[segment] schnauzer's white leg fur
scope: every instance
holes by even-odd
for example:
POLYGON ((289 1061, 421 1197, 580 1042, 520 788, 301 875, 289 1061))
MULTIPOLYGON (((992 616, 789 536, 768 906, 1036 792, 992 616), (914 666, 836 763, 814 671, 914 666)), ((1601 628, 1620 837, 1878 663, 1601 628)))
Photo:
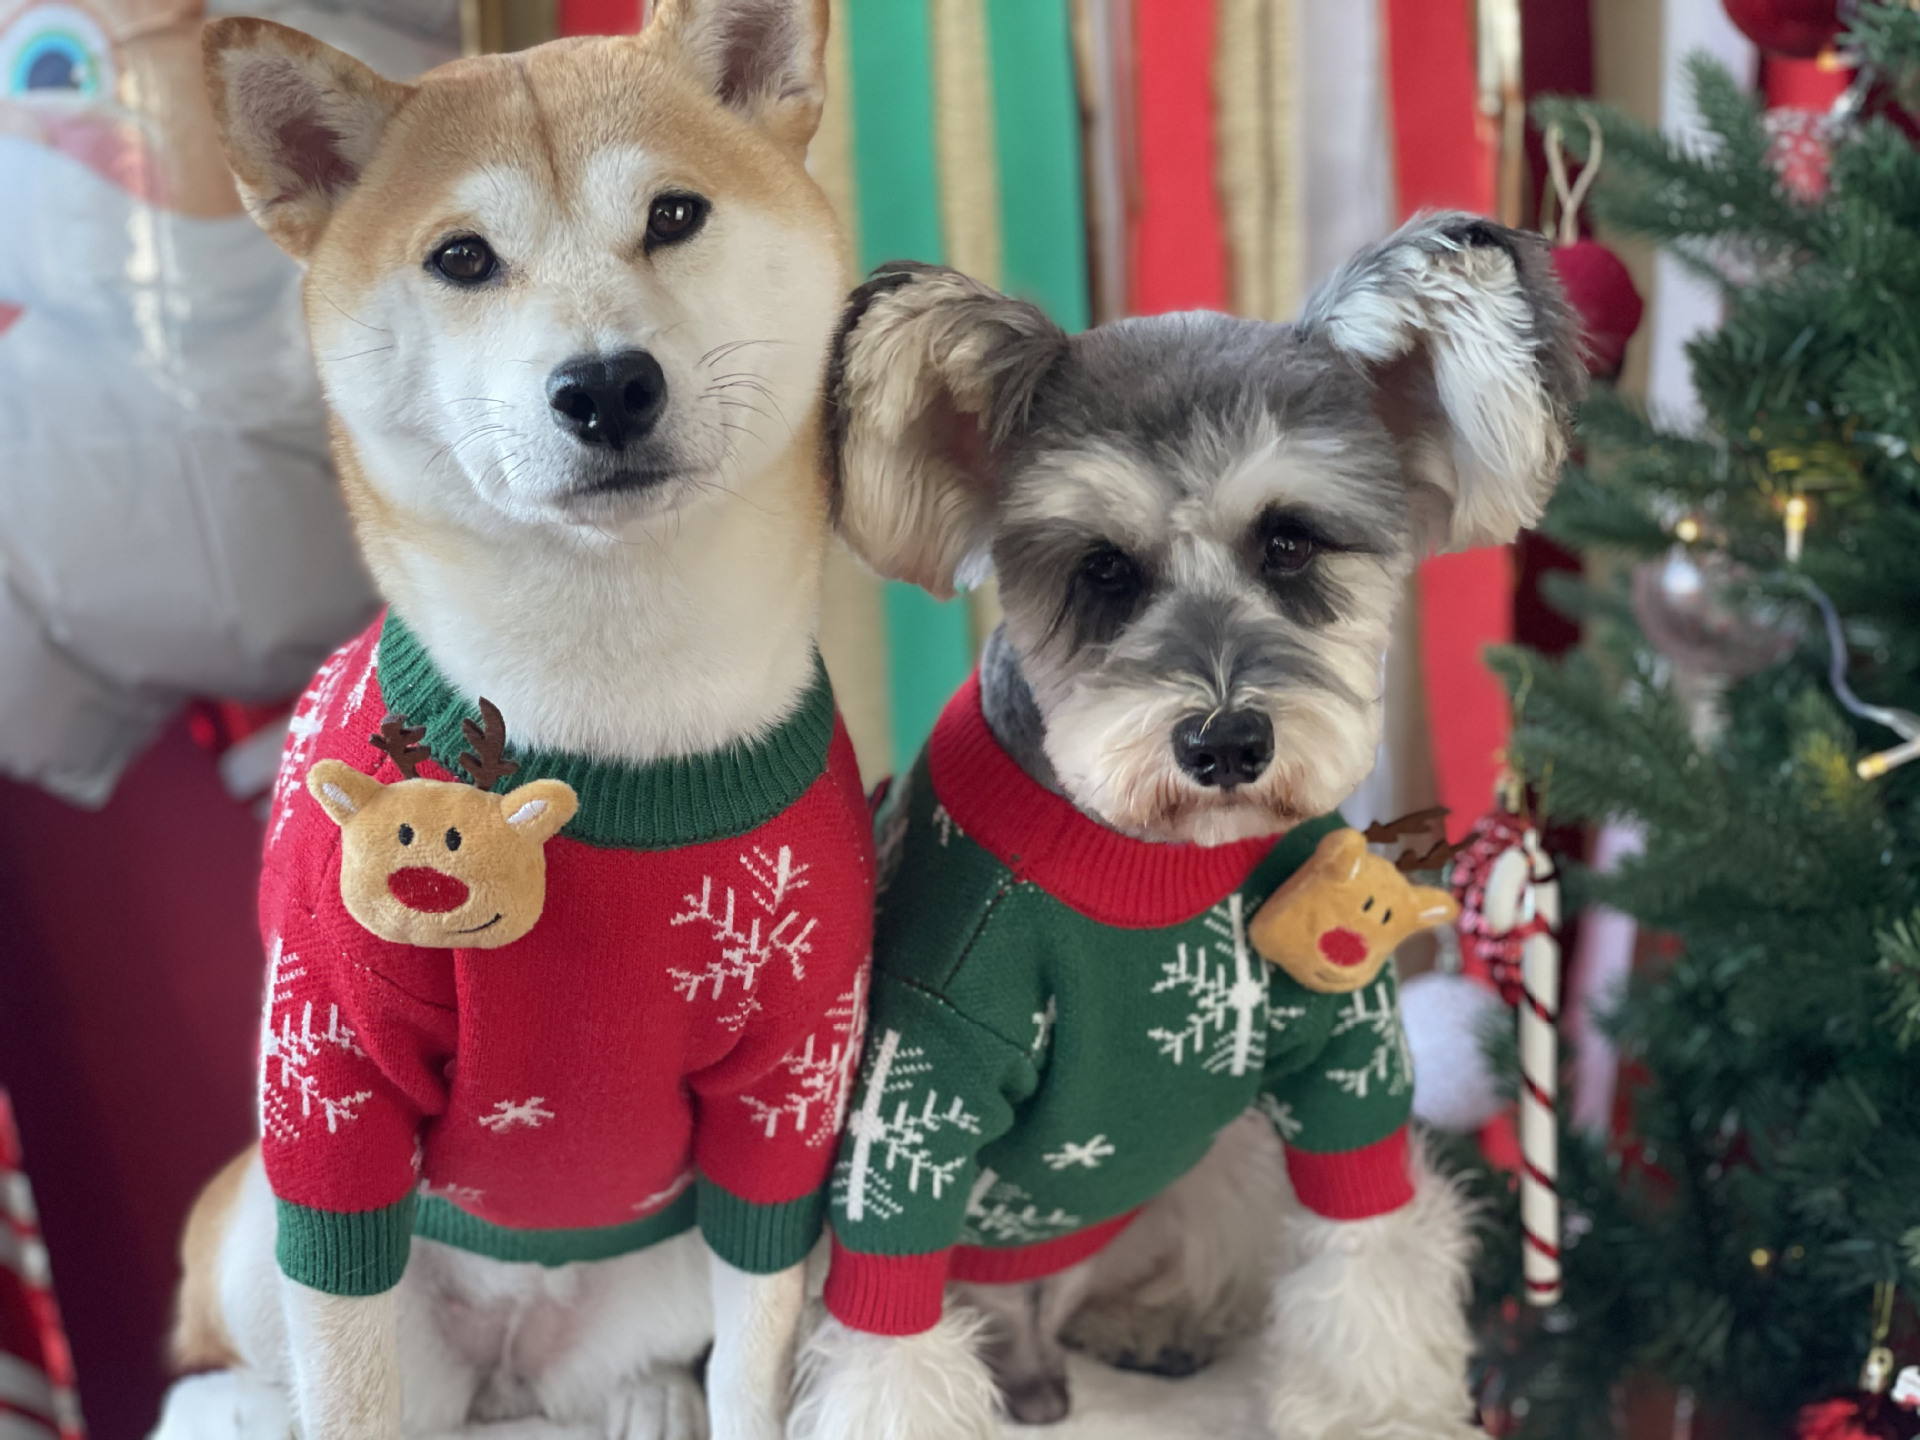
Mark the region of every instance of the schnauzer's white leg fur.
POLYGON ((1223 1129, 1199 1164, 1149 1205, 1093 1263, 1090 1298, 1066 1326, 1067 1341, 1106 1362, 1175 1376, 1208 1364, 1228 1340, 1257 1329, 1267 1308, 1275 1262, 1275 1197, 1289 1193, 1279 1141, 1265 1117, 1251 1111, 1223 1129))
POLYGON ((854 1331, 832 1318, 825 1319, 804 1347, 799 1359, 798 1394, 789 1431, 790 1440, 996 1440, 1000 1433, 995 1386, 979 1353, 981 1318, 952 1308, 931 1331, 907 1337, 878 1336, 854 1331))
POLYGON ((1470 1206, 1450 1180, 1433 1170, 1417 1146, 1413 1152, 1416 1198, 1397 1213, 1360 1221, 1331 1221, 1297 1209, 1287 1217, 1269 1331, 1276 1376, 1269 1412, 1276 1440, 1463 1440, 1476 1435, 1464 1378, 1472 1343, 1465 1316, 1472 1248, 1470 1206))

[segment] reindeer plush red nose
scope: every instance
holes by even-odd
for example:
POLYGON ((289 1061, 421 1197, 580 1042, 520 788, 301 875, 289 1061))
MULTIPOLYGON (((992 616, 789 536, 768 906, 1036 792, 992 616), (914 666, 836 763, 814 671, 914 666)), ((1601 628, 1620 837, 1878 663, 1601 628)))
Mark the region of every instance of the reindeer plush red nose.
POLYGON ((468 886, 457 878, 433 868, 424 866, 409 866, 393 871, 387 878, 388 889, 402 904, 413 910, 428 913, 445 913, 465 904, 469 896, 468 886))

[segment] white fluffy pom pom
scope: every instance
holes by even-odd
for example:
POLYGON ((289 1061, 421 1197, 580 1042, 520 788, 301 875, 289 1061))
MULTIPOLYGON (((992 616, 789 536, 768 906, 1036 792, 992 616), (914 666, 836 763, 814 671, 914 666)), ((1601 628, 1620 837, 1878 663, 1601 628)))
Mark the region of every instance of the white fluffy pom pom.
POLYGON ((1402 1022, 1413 1059, 1415 1085, 1413 1112, 1419 1119, 1438 1130, 1463 1134, 1477 1131, 1500 1111, 1502 1103, 1481 1045, 1492 1015, 1506 1010, 1491 988, 1460 975, 1430 972, 1409 979, 1401 989, 1402 1022))

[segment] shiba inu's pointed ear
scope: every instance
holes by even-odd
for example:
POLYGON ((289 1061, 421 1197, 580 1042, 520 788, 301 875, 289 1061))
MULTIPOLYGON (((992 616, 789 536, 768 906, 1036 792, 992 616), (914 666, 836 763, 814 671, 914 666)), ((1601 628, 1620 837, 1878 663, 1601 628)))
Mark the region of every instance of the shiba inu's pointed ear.
POLYGON ((1572 414, 1586 387, 1577 329, 1549 263, 1545 241, 1457 211, 1421 216, 1347 262, 1308 302, 1299 326, 1302 339, 1320 338, 1373 375, 1381 416, 1396 437, 1429 546, 1448 549, 1505 541, 1540 517, 1565 455, 1572 414))
POLYGON ((803 150, 818 126, 825 93, 825 49, 828 26, 828 0, 663 0, 653 23, 673 42, 722 102, 746 115, 787 143, 803 150))
POLYGON ((295 258, 305 260, 340 198, 355 185, 374 152, 385 126, 410 89, 386 80, 358 61, 295 30, 256 18, 230 17, 209 22, 202 34, 206 81, 226 153, 247 210, 273 240, 295 258))
POLYGON ((878 270, 848 301, 829 361, 826 390, 827 430, 836 522, 848 544, 879 574, 916 583, 942 598, 980 576, 997 498, 996 453, 1024 420, 1035 389, 1067 344, 1067 335, 1035 306, 1000 294, 951 269, 897 261, 878 270))

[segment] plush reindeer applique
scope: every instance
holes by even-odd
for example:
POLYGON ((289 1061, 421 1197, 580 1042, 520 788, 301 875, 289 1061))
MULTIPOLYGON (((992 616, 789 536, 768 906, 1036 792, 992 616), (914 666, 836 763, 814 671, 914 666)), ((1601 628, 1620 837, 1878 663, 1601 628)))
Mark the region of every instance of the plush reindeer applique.
POLYGON ((388 785, 335 758, 317 762, 307 776, 307 789, 342 830, 341 892, 348 913, 375 936, 398 943, 447 948, 493 948, 512 943, 533 928, 545 906, 545 843, 573 817, 579 804, 575 791, 561 780, 537 779, 498 796, 490 788, 519 767, 505 756, 505 726, 497 707, 482 698, 482 722, 462 721, 471 750, 458 760, 472 784, 418 777, 417 766, 430 753, 419 743, 425 732, 397 715, 386 720, 369 742, 392 758, 404 779, 388 785))
POLYGON ((1361 832, 1342 828, 1326 835, 1307 864, 1291 877, 1259 908, 1247 933, 1256 951, 1308 989, 1325 994, 1359 990, 1374 980, 1396 947, 1414 933, 1455 920, 1460 910, 1448 891, 1413 884, 1393 862, 1371 853, 1361 832))

